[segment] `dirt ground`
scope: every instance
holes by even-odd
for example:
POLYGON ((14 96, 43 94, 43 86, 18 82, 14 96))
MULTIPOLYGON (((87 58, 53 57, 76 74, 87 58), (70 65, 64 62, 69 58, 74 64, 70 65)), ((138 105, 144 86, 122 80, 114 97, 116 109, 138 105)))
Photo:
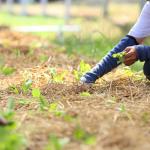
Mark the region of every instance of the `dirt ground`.
MULTIPOLYGON (((16 105, 15 109, 16 113, 16 119, 19 123, 18 132, 22 133, 28 141, 27 150, 44 150, 44 148, 48 143, 48 138, 51 133, 53 133, 61 138, 65 137, 69 139, 69 143, 65 145, 64 150, 150 150, 150 83, 138 74, 126 75, 125 69, 121 68, 107 75, 98 81, 95 85, 91 86, 80 85, 74 78, 72 72, 79 64, 82 58, 78 56, 70 56, 66 55, 65 50, 59 50, 59 48, 44 40, 29 34, 14 33, 6 29, 7 30, 0 30, 0 54, 4 61, 4 63, 16 69, 15 73, 9 76, 0 75, 0 108, 5 108, 9 96, 14 97, 16 101, 16 105), (9 87, 12 85, 20 85, 25 80, 29 78, 33 80, 33 87, 40 87, 43 95, 45 96, 49 103, 57 102, 62 110, 74 119, 71 121, 66 120, 62 117, 57 116, 48 111, 39 111, 37 102, 32 97, 30 92, 28 95, 22 93, 16 94, 10 92, 9 87), (80 140, 76 140, 73 135, 74 131, 78 126, 88 133, 96 137, 95 143, 91 145, 86 144, 80 140), (48 81, 51 77, 47 70, 49 66, 57 68, 57 71, 69 70, 64 80, 64 83, 52 83, 48 81), (44 54, 50 58, 45 62, 40 62, 40 56, 44 54), (29 103, 22 105, 19 102, 20 99, 26 99, 29 103), (91 93, 88 95, 81 95, 82 92, 91 93), (14 51, 16 50, 20 50, 19 54, 14 51)), ((89 63, 93 65, 95 62, 85 59, 89 63)))

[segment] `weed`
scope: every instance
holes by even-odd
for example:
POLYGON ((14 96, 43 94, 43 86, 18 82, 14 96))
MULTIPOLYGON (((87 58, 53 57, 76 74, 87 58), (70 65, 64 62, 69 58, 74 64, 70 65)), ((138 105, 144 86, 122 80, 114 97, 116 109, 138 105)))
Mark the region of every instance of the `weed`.
POLYGON ((74 130, 73 136, 75 140, 83 142, 85 144, 90 145, 94 145, 96 143, 96 139, 95 135, 90 134, 84 130, 80 127, 76 127, 75 132, 74 130))
POLYGON ((48 145, 47 145, 45 150, 62 150, 66 144, 68 144, 70 140, 69 138, 60 138, 54 135, 50 135, 49 137, 49 141, 48 145))
POLYGON ((31 102, 26 99, 19 99, 18 103, 23 106, 24 105, 26 105, 31 104, 29 103, 31 102))
POLYGON ((126 52, 119 52, 121 53, 116 53, 112 55, 114 57, 112 58, 117 58, 118 60, 118 64, 125 62, 124 61, 124 57, 126 54, 126 52))
POLYGON ((58 73, 55 68, 51 68, 49 69, 52 77, 52 81, 55 83, 63 83, 63 81, 68 72, 67 70, 61 71, 63 72, 58 73))
POLYGON ((109 98, 106 102, 106 106, 113 106, 111 105, 116 104, 116 100, 117 102, 116 97, 113 96, 109 98))
POLYGON ((43 55, 40 55, 39 59, 41 63, 43 63, 47 61, 49 57, 47 55, 41 54, 43 55))
POLYGON ((83 92, 79 94, 81 95, 79 96, 88 97, 92 95, 88 92, 83 92))
POLYGON ((12 85, 9 87, 9 91, 15 94, 19 94, 19 90, 16 85, 12 85))
POLYGON ((10 75, 15 72, 15 69, 11 67, 5 66, 1 66, 0 69, 0 71, 2 74, 8 76, 6 75, 10 75))
POLYGON ((21 89, 23 92, 23 93, 27 94, 30 90, 32 85, 32 79, 31 81, 30 79, 26 81, 22 84, 21 89))
POLYGON ((58 104, 59 103, 53 102, 55 103, 51 103, 49 107, 49 112, 55 113, 53 114, 57 116, 62 116, 66 113, 62 110, 61 110, 58 104))
POLYGON ((46 110, 48 110, 49 104, 47 100, 45 98, 41 93, 40 89, 38 88, 33 88, 32 90, 32 94, 33 98, 37 98, 37 99, 39 102, 40 109, 43 111, 46 110))
POLYGON ((144 123, 146 124, 150 122, 150 113, 146 112, 144 112, 141 117, 144 123))
POLYGON ((3 121, 5 121, 5 125, 1 126, 0 124, 0 136, 2 137, 0 141, 0 149, 3 150, 16 150, 21 149, 22 146, 25 146, 25 140, 22 135, 21 136, 18 132, 17 134, 17 126, 15 122, 13 121, 14 113, 14 99, 10 97, 8 100, 7 107, 5 111, 6 112, 1 112, 1 113, 3 117, 0 118, 3 118, 4 117, 3 121))
POLYGON ((14 54, 15 52, 16 57, 20 57, 21 55, 21 51, 18 49, 14 49, 14 54))
POLYGON ((125 105, 123 104, 121 104, 119 108, 118 107, 119 112, 129 119, 129 120, 133 122, 132 116, 131 115, 127 110, 125 105))
POLYGON ((75 79, 78 81, 79 81, 82 76, 91 69, 91 66, 90 65, 86 63, 82 60, 79 65, 77 70, 74 70, 74 73, 73 71, 75 79))

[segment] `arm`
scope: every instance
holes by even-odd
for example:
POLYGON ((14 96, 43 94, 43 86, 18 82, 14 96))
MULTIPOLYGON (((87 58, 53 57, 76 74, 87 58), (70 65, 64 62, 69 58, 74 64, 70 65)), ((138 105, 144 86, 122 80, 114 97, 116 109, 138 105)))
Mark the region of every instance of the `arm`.
POLYGON ((135 47, 137 54, 137 58, 141 61, 146 61, 150 60, 150 46, 138 45, 139 46, 135 46, 135 47))
POLYGON ((126 53, 125 57, 124 62, 125 65, 129 66, 136 62, 138 60, 142 61, 146 61, 150 60, 150 46, 139 45, 128 47, 125 49, 126 53))

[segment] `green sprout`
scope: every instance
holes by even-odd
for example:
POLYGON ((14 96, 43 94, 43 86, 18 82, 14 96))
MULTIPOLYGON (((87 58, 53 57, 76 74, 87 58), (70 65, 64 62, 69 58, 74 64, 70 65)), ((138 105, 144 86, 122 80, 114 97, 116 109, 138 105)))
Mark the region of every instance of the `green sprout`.
POLYGON ((73 71, 75 79, 78 81, 79 81, 82 76, 91 69, 91 66, 90 65, 86 63, 82 60, 79 65, 77 70, 74 70, 74 73, 73 71))
POLYGON ((118 109, 118 111, 126 117, 132 122, 133 122, 132 116, 127 110, 125 105, 123 104, 122 103, 118 109))
POLYGON ((40 55, 39 59, 41 63, 43 63, 47 61, 49 57, 47 55, 41 54, 43 55, 40 55))
POLYGON ((32 90, 32 94, 33 98, 36 98, 39 102, 40 109, 43 111, 46 110, 48 110, 49 104, 47 100, 48 99, 44 99, 46 98, 41 94, 41 92, 39 88, 33 88, 32 90))
POLYGON ((30 90, 32 85, 32 80, 28 79, 30 80, 27 80, 22 84, 21 89, 23 92, 23 93, 27 94, 30 90))
POLYGON ((10 75, 15 72, 15 69, 11 67, 5 66, 1 66, 0 69, 0 71, 2 74, 7 76, 10 75))
POLYGON ((121 53, 116 53, 112 55, 113 58, 117 58, 118 59, 118 63, 123 63, 124 62, 124 58, 126 54, 126 52, 119 52, 121 53))
POLYGON ((62 150, 66 144, 68 144, 70 140, 69 138, 60 138, 55 135, 50 135, 49 137, 49 141, 47 146, 46 146, 45 150, 62 150))
POLYGON ((14 99, 11 97, 7 99, 9 100, 8 101, 7 106, 5 111, 1 111, 0 114, 1 112, 0 120, 1 124, 0 122, 0 136, 2 137, 0 141, 0 150, 11 150, 9 149, 14 150, 21 149, 25 146, 26 142, 22 135, 17 132, 17 125, 15 121, 14 120, 14 105, 15 107, 14 103, 14 99))
POLYGON ((73 136, 75 140, 80 141, 87 145, 94 145, 96 143, 96 139, 95 135, 89 133, 84 130, 80 127, 76 127, 75 132, 74 130, 73 136))
POLYGON ((55 68, 51 68, 49 69, 52 77, 52 81, 55 83, 63 83, 63 81, 68 72, 67 70, 62 71, 61 73, 57 73, 56 69, 55 68))
POLYGON ((88 92, 83 92, 79 94, 81 95, 79 96, 88 97, 92 95, 88 92))

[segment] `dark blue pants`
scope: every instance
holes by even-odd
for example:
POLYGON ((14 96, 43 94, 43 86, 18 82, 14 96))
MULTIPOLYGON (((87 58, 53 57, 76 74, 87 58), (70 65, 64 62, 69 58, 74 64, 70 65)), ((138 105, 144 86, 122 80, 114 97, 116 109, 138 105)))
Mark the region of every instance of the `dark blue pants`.
POLYGON ((149 61, 145 62, 145 63, 143 67, 143 71, 147 79, 150 80, 150 61, 149 61))

